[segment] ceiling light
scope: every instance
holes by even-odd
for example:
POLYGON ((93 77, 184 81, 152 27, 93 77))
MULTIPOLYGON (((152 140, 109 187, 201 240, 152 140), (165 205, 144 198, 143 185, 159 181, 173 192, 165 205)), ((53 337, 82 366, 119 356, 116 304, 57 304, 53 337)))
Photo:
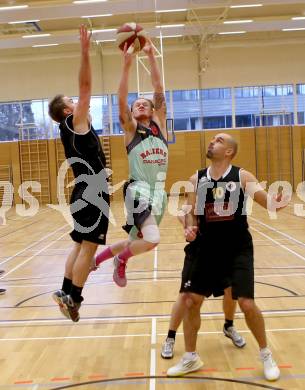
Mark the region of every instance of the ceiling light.
POLYGON ((28 5, 21 5, 19 6, 14 6, 0 7, 0 11, 13 10, 19 9, 23 9, 28 7, 28 5))
POLYGON ((113 14, 102 14, 98 15, 93 15, 81 16, 81 18, 91 18, 102 17, 113 16, 113 14))
POLYGON ((287 28, 281 30, 283 31, 298 31, 305 30, 305 26, 304 28, 287 28))
POLYGON ((23 38, 34 38, 47 37, 51 35, 52 34, 47 33, 49 34, 37 34, 25 35, 21 37, 23 38))
POLYGON ((113 39, 107 39, 103 40, 99 40, 95 41, 98 43, 105 42, 114 42, 117 40, 113 39))
POLYGON ((186 25, 184 24, 174 24, 170 25, 157 25, 156 28, 168 28, 179 27, 183 27, 186 25))
POLYGON ((245 31, 233 31, 231 32, 220 32, 217 34, 222 35, 238 34, 243 34, 247 32, 245 31))
POLYGON ((109 0, 77 0, 73 1, 73 3, 78 4, 96 3, 101 2, 106 2, 109 0))
POLYGON ((46 44, 32 45, 32 47, 45 47, 56 46, 60 45, 58 43, 55 43, 51 44, 46 44))
POLYGON ((109 32, 117 31, 117 29, 98 29, 96 30, 92 30, 92 33, 109 32))
POLYGON ((154 11, 157 13, 161 13, 176 12, 180 12, 187 11, 187 9, 170 9, 168 10, 158 10, 154 11))
POLYGON ((240 24, 247 23, 251 23, 254 21, 252 20, 248 20, 244 19, 246 20, 239 20, 225 21, 222 23, 227 24, 240 24))
POLYGON ((179 35, 166 35, 158 36, 156 37, 160 39, 163 38, 161 39, 166 38, 171 38, 180 37, 184 36, 181 34, 177 34, 179 35))
POLYGON ((232 5, 229 7, 233 9, 236 8, 246 8, 257 7, 261 7, 264 5, 262 4, 243 4, 239 5, 232 5))
POLYGON ((305 16, 301 17, 292 17, 292 20, 305 20, 305 16))
POLYGON ((40 21, 41 20, 36 19, 38 20, 28 20, 18 21, 8 22, 8 24, 16 24, 31 23, 36 23, 40 21))

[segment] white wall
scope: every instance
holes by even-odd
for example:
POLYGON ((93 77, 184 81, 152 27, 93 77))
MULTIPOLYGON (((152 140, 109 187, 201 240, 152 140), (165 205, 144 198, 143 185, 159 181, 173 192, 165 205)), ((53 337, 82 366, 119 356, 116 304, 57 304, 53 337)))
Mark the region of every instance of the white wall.
MULTIPOLYGON (((304 44, 279 44, 261 47, 254 46, 244 47, 212 47, 209 51, 209 66, 202 78, 202 88, 248 85, 271 84, 305 82, 305 55, 304 44)), ((46 55, 43 51, 33 54, 25 53, 24 56, 0 53, 0 101, 21 100, 48 97, 60 92, 69 95, 78 95, 77 80, 79 61, 78 51, 61 52, 46 55)), ((199 88, 198 63, 198 54, 196 50, 187 46, 185 50, 180 49, 175 51, 165 49, 164 61, 165 65, 166 89, 186 89, 199 88)), ((102 55, 93 51, 91 58, 93 74, 93 94, 115 93, 119 82, 121 62, 120 53, 113 50, 109 53, 102 55)), ((134 68, 130 81, 130 91, 136 91, 136 74, 134 68)), ((150 90, 149 76, 145 76, 142 88, 146 91, 150 90)))

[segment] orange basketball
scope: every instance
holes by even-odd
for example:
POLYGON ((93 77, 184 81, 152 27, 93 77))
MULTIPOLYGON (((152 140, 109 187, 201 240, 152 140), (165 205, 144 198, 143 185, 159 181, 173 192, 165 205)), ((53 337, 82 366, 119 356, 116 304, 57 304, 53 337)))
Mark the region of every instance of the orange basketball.
POLYGON ((124 50, 125 43, 127 43, 128 52, 132 53, 133 52, 137 52, 141 50, 144 46, 146 41, 146 33, 144 29, 139 25, 135 23, 126 23, 117 30, 117 36, 116 40, 118 47, 122 50, 124 50))

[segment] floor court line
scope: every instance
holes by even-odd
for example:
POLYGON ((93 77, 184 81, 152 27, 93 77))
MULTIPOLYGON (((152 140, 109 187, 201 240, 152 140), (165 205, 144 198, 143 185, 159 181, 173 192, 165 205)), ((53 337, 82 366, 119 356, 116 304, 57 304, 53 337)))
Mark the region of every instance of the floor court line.
POLYGON ((276 240, 272 238, 266 234, 253 227, 250 228, 259 234, 266 238, 272 242, 276 244, 287 251, 293 254, 302 260, 305 261, 305 257, 301 255, 293 250, 287 247, 283 244, 280 243, 276 240))
MULTIPOLYGON (((13 259, 17 256, 29 249, 46 239, 52 235, 53 235, 64 228, 68 226, 67 223, 59 228, 44 236, 39 240, 38 241, 31 244, 25 248, 18 252, 14 255, 9 257, 5 260, 1 262, 0 261, 0 265, 2 265, 13 259)), ((2 277, 0 277, 0 280, 7 275, 7 273, 2 277)))
POLYGON ((52 241, 36 253, 33 255, 29 257, 24 261, 19 264, 15 267, 5 273, 5 274, 1 279, 7 276, 15 271, 20 268, 34 258, 41 253, 50 246, 57 242, 58 241, 68 233, 66 232, 65 232, 55 240, 53 241, 52 241))
MULTIPOLYGON (((0 343, 2 342, 6 342, 45 341, 68 340, 72 341, 75 340, 101 339, 127 338, 139 337, 155 339, 155 343, 153 345, 157 345, 157 337, 163 337, 168 335, 164 332, 157 333, 157 331, 154 335, 147 333, 124 334, 112 335, 93 335, 71 336, 62 336, 46 337, 10 338, 6 338, 0 339, 0 343)), ((305 332, 305 327, 300 328, 274 328, 266 329, 266 332, 271 333, 299 332, 305 332)), ((219 331, 199 331, 197 335, 223 335, 223 331, 221 330, 219 331)), ((239 333, 251 334, 251 330, 239 330, 239 333)), ((183 332, 177 332, 176 335, 183 336, 183 332)))
MULTIPOLYGON (((156 281, 154 278, 146 278, 143 280, 129 279, 128 284, 137 284, 146 283, 149 281, 154 280, 155 282, 164 283, 164 282, 168 283, 170 282, 175 283, 180 280, 180 275, 171 277, 171 279, 163 278, 159 277, 156 281)), ((298 272, 300 273, 289 273, 279 274, 273 273, 261 275, 256 275, 255 277, 256 279, 261 278, 284 277, 288 277, 293 276, 301 277, 305 276, 305 273, 298 272)), ((47 287, 58 286, 58 281, 53 283, 43 284, 35 284, 13 285, 15 284, 10 285, 6 284, 5 287, 8 288, 24 288, 43 287, 47 287)), ((101 281, 97 280, 93 282, 87 282, 86 285, 87 286, 99 284, 101 286, 107 286, 109 285, 114 286, 113 281, 101 281)))
POLYGON ((288 234, 281 231, 253 217, 249 217, 250 219, 255 221, 259 224, 277 233, 302 246, 305 247, 305 243, 293 237, 288 234))
MULTIPOLYGON (((81 324, 96 322, 96 323, 103 322, 122 322, 134 321, 135 323, 140 322, 144 320, 150 321, 154 318, 162 320, 166 320, 170 319, 170 314, 159 314, 155 315, 137 315, 132 316, 132 315, 116 317, 81 317, 80 322, 81 324)), ((71 320, 63 318, 47 318, 43 319, 41 318, 36 319, 18 320, 0 320, 0 328, 8 325, 27 325, 48 324, 52 325, 53 324, 67 323, 71 324, 71 320)), ((262 314, 271 316, 278 315, 285 315, 287 314, 292 315, 303 314, 305 313, 305 309, 300 309, 272 310, 261 310, 262 314)), ((223 316, 223 312, 211 312, 209 313, 201 313, 201 318, 205 318, 216 319, 223 316)), ((240 312, 236 312, 235 316, 239 318, 240 317, 244 317, 243 313, 240 312)))

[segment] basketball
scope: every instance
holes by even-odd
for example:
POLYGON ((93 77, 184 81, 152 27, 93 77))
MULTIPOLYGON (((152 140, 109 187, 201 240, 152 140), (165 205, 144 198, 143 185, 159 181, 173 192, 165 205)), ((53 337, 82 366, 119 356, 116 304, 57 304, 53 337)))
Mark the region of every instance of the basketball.
POLYGON ((116 37, 117 46, 122 50, 124 50, 125 43, 127 43, 128 52, 131 53, 140 51, 144 47, 146 40, 146 33, 144 29, 139 25, 135 23, 126 23, 117 30, 117 39, 116 37))

